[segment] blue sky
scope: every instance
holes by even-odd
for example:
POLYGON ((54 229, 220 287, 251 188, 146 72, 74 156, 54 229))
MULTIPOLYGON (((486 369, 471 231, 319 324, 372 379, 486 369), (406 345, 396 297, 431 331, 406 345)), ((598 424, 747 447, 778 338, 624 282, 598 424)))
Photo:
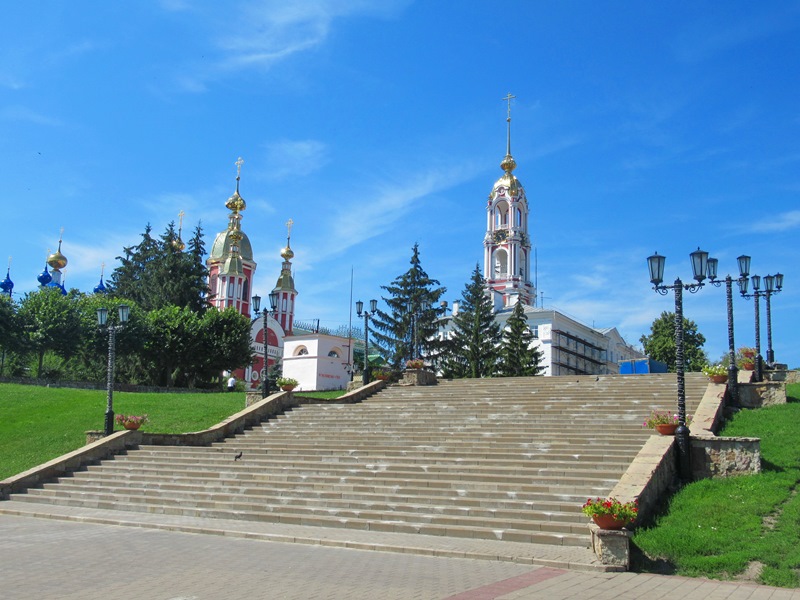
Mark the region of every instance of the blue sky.
MULTIPOLYGON (((20 294, 30 291, 63 226, 67 286, 89 291, 99 280, 101 262, 113 267, 123 246, 135 244, 148 221, 158 233, 183 210, 185 232, 201 221, 208 245, 228 221, 224 203, 234 189, 237 157, 243 157, 241 193, 248 205, 243 219, 258 265, 254 289, 265 295, 278 277, 288 218, 295 220, 292 237, 299 318, 335 327, 348 322, 351 267, 355 272, 354 299, 380 297, 380 287, 407 269, 413 243, 419 242, 424 269, 448 288, 448 302, 459 297, 474 265, 482 261, 486 198, 499 174, 506 143, 506 94, 512 92, 512 152, 530 203, 530 229, 538 254, 538 281, 544 304, 598 327, 615 326, 633 343, 673 301, 650 290, 645 259, 654 251, 667 256, 666 280, 692 277, 688 256, 698 245, 720 259, 720 274, 735 273, 738 254, 751 254, 754 274, 785 273, 786 288, 772 299, 775 358, 800 367, 800 243, 800 2, 597 2, 346 0, 207 2, 168 0, 120 4, 77 0, 12 4, 5 8, 0 54, 0 180, 4 208, 0 256, 13 256, 11 275, 20 294)), ((685 298, 685 313, 708 339, 707 352, 715 360, 727 347, 724 289, 709 287, 685 298)), ((754 344, 754 303, 736 296, 736 346, 754 344)))

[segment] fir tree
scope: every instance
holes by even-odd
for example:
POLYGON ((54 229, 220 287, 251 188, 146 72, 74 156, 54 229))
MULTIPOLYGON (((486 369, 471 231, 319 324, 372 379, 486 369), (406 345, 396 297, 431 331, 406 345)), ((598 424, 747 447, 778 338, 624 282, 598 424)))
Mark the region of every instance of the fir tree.
POLYGON ((113 272, 111 278, 111 291, 113 295, 133 300, 146 312, 170 306, 185 307, 196 313, 203 313, 208 305, 207 270, 203 262, 203 256, 205 252, 200 224, 196 228, 187 252, 183 251, 172 221, 158 240, 151 235, 152 227, 148 224, 138 245, 124 248, 123 256, 117 257, 121 263, 113 272))
POLYGON ((524 305, 521 301, 515 305, 512 313, 506 322, 506 326, 502 333, 502 337, 500 371, 503 376, 532 376, 537 375, 545 368, 540 366, 544 354, 537 347, 533 345, 535 338, 527 323, 527 317, 524 311, 524 305))
POLYGON ((386 351, 391 365, 395 368, 400 367, 408 359, 435 355, 440 345, 437 338, 438 301, 446 290, 438 280, 430 278, 421 266, 419 255, 419 247, 416 243, 412 248, 411 268, 388 285, 380 287, 388 292, 390 296, 382 298, 388 308, 387 312, 379 310, 372 321, 373 328, 372 337, 379 346, 386 351))
POLYGON ((487 293, 485 281, 480 272, 480 267, 476 265, 470 282, 465 286, 458 314, 453 319, 453 329, 445 351, 444 372, 447 376, 475 378, 490 376, 495 373, 499 352, 501 333, 499 325, 495 322, 492 303, 487 293))

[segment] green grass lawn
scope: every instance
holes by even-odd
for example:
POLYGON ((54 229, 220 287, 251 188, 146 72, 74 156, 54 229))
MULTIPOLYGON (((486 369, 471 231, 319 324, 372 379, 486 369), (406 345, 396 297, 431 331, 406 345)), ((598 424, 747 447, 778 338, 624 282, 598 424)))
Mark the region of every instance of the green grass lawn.
MULTIPOLYGON (((85 445, 85 431, 103 429, 107 399, 106 391, 42 387, 12 384, 0 384, 0 480, 21 472, 85 445)), ((115 392, 113 406, 115 414, 148 414, 149 421, 141 430, 162 433, 181 433, 202 430, 245 408, 245 393, 137 393, 115 392)), ((343 391, 301 393, 304 397, 335 398, 344 395, 343 391)), ((122 427, 115 424, 117 431, 122 427)))
MULTIPOLYGON (((26 385, 0 384, 0 480, 38 465, 84 445, 86 430, 103 430, 106 406, 106 391, 39 387, 26 385)), ((116 414, 148 414, 150 420, 141 430, 163 433, 178 433, 201 430, 213 425, 245 407, 245 393, 135 393, 115 392, 113 409, 116 414)))
POLYGON ((649 557, 636 566, 642 570, 654 569, 663 570, 665 562, 676 574, 726 579, 740 575, 752 562, 764 565, 758 582, 765 584, 786 587, 800 587, 800 484, 800 383, 786 386, 791 403, 757 410, 742 410, 725 428, 721 435, 761 437, 762 474, 700 481, 686 486, 672 498, 666 512, 658 518, 654 526, 637 530, 633 538, 634 544, 649 557))

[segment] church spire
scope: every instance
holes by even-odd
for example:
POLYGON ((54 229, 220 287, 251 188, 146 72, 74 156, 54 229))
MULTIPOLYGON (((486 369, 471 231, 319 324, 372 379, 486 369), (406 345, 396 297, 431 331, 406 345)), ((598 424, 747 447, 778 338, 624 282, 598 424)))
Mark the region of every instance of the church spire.
POLYGON ((487 229, 484 239, 484 277, 493 296, 496 308, 511 307, 519 301, 532 306, 535 301, 535 289, 530 280, 531 258, 531 244, 528 232, 528 205, 524 189, 513 172, 517 165, 511 154, 511 100, 516 97, 509 92, 503 99, 507 104, 507 133, 506 154, 500 165, 504 172, 495 183, 489 196, 487 206, 487 229))
POLYGON ((502 98, 507 102, 507 150, 506 155, 501 163, 501 167, 505 172, 510 174, 516 167, 516 163, 511 155, 511 100, 517 97, 509 92, 506 97, 502 98))

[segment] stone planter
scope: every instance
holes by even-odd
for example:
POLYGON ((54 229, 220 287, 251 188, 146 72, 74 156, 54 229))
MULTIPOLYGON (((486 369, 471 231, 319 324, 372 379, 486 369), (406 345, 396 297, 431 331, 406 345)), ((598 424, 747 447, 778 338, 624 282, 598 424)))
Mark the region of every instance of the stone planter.
POLYGON ((406 369, 403 373, 401 384, 406 385, 422 386, 433 385, 437 383, 436 375, 432 372, 425 369, 406 369))

